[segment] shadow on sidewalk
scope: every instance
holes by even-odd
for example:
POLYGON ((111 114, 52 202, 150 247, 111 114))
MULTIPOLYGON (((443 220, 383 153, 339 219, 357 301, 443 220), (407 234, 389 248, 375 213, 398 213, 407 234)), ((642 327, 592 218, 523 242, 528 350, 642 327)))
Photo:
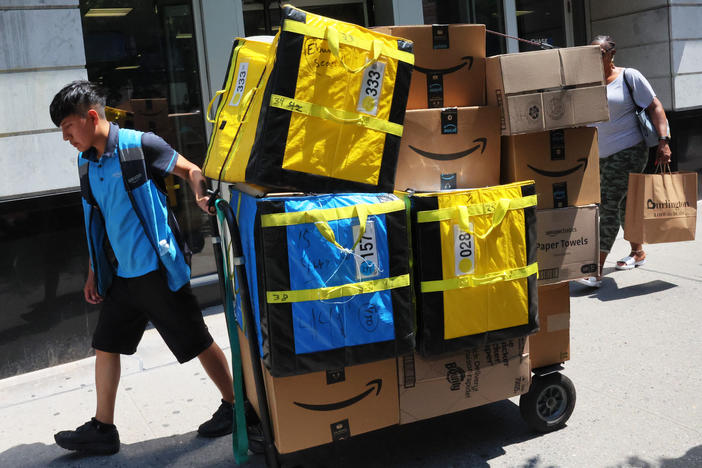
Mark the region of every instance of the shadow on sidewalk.
POLYGON ((602 286, 596 289, 585 286, 575 282, 571 282, 570 292, 572 297, 582 297, 587 296, 598 299, 603 302, 625 299, 653 294, 677 287, 678 285, 666 281, 656 280, 629 286, 623 288, 619 288, 614 278, 603 276, 602 286))
POLYGON ((684 455, 679 458, 662 458, 654 462, 650 462, 637 456, 633 456, 628 458, 625 463, 615 465, 618 466, 627 466, 645 468, 653 468, 657 467, 664 468, 685 468, 702 466, 702 445, 699 445, 688 450, 684 455))
POLYGON ((505 454, 504 447, 526 441, 541 436, 529 428, 521 417, 518 405, 509 400, 503 400, 495 403, 444 416, 400 426, 394 426, 339 442, 289 455, 283 458, 285 467, 303 466, 307 468, 398 467, 409 468, 459 466, 488 467, 491 460, 505 454))
MULTIPOLYGON (((66 451, 54 444, 48 445, 41 443, 19 445, 0 454, 0 466, 19 468, 50 467, 69 467, 73 468, 102 467, 154 467, 179 466, 196 467, 205 466, 214 468, 235 466, 232 451, 232 438, 207 439, 199 437, 193 432, 131 444, 122 444, 120 452, 110 456, 95 456, 66 451)), ((246 466, 253 468, 266 466, 261 457, 256 457, 246 466)))
MULTIPOLYGON (((344 441, 287 455, 282 459, 284 467, 346 468, 357 467, 432 467, 457 466, 488 467, 490 460, 505 454, 504 447, 541 436, 531 430, 521 418, 518 406, 509 400, 498 402, 449 415, 401 426, 394 426, 344 441)), ((231 437, 224 437, 214 440, 199 438, 194 432, 131 444, 123 444, 118 454, 105 457, 87 456, 67 452, 57 446, 39 443, 16 446, 0 454, 0 466, 24 467, 119 467, 148 466, 227 467, 236 466, 233 459, 231 437)), ((265 467, 263 455, 254 455, 246 466, 252 468, 265 467)))

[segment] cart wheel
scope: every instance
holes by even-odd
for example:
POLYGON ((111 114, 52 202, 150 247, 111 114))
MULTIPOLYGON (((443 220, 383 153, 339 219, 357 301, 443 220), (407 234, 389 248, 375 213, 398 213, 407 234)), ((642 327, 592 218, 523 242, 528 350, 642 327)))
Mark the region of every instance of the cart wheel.
POLYGON ((576 399, 575 387, 570 379, 557 372, 543 376, 534 376, 529 391, 520 397, 520 412, 525 421, 535 430, 545 433, 560 429, 565 426, 573 411, 576 399))

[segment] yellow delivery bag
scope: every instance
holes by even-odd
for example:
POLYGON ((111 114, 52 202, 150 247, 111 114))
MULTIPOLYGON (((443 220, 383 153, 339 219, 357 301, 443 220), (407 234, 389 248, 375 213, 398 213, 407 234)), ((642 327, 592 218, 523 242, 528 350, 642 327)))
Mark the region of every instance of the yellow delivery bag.
POLYGON ((239 38, 235 40, 223 88, 216 93, 207 109, 207 118, 214 126, 202 171, 206 177, 232 183, 245 181, 245 171, 253 141, 265 85, 270 72, 269 53, 274 38, 270 36, 258 36, 250 38, 239 38), (210 118, 211 108, 218 95, 220 98, 214 119, 210 118))
POLYGON ((534 181, 526 181, 505 185, 475 189, 416 194, 410 196, 411 206, 415 274, 415 286, 417 293, 418 349, 424 355, 433 355, 527 335, 538 330, 536 281, 537 277, 535 219, 536 195, 534 181))
POLYGON ((283 7, 280 31, 273 49, 274 63, 265 91, 254 143, 246 170, 246 181, 264 186, 310 192, 392 192, 398 153, 414 58, 411 42, 303 11, 287 5, 283 7))

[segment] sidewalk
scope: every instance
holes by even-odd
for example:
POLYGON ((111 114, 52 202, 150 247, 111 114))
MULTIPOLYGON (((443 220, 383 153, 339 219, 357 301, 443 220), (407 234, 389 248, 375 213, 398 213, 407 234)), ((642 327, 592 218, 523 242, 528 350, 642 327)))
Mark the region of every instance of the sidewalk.
MULTIPOLYGON (((94 357, 6 379, 0 382, 0 467, 29 467, 54 465, 78 467, 97 466, 232 466, 231 436, 212 440, 198 437, 195 429, 219 407, 220 395, 196 359, 180 366, 154 329, 148 329, 145 333, 135 355, 122 357, 122 377, 117 397, 117 424, 122 444, 121 453, 112 457, 81 457, 55 446, 53 434, 60 430, 73 429, 94 416, 95 402, 95 388, 93 378, 94 357)), ((215 340, 229 357, 230 349, 222 307, 204 310, 205 320, 215 340)))
MULTIPOLYGON (((702 373, 702 241, 646 246, 649 263, 632 271, 615 271, 615 262, 630 251, 620 232, 605 268, 604 284, 598 291, 571 283, 571 361, 566 363, 564 373, 574 381, 578 397, 575 409, 566 429, 546 435, 533 434, 521 419, 516 398, 451 415, 352 438, 341 444, 304 453, 304 466, 342 466, 463 467, 480 466, 577 467, 622 466, 679 468, 702 465, 702 373)), ((219 395, 196 360, 179 366, 154 330, 148 330, 135 356, 123 358, 123 375, 117 399, 117 423, 123 443, 120 453, 110 457, 77 456, 54 445, 53 433, 79 426, 94 414, 93 358, 14 377, 0 381, 0 467, 33 467, 234 466, 230 436, 212 440, 197 438, 196 429, 219 405, 219 395)), ((206 321, 217 342, 229 353, 226 325, 220 308, 206 310, 206 321)), ((265 466, 261 456, 254 456, 248 467, 265 466)), ((702 217, 698 216, 698 239, 702 234, 702 217)))

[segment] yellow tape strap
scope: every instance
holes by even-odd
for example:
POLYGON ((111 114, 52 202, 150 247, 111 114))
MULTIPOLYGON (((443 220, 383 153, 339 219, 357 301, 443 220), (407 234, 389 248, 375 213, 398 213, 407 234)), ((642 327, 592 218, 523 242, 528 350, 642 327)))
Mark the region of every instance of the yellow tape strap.
POLYGON ((287 291, 267 291, 267 302, 280 304, 322 300, 327 300, 387 290, 409 286, 410 282, 409 274, 398 276, 336 286, 314 289, 287 291))
POLYGON ((270 101, 271 106, 281 109, 327 120, 332 120, 344 124, 353 124, 375 130, 401 137, 403 132, 403 127, 401 125, 367 115, 358 113, 335 109, 295 99, 273 94, 270 101))
MULTIPOLYGON (((423 211, 417 212, 417 222, 422 223, 433 222, 458 219, 464 213, 470 216, 484 215, 494 213, 501 202, 497 201, 466 206, 465 212, 457 206, 447 207, 434 210, 423 211)), ((537 205, 537 195, 530 196, 522 197, 509 200, 508 210, 513 210, 522 209, 537 205)))
MULTIPOLYGON (((328 32, 329 28, 338 34, 338 40, 339 44, 348 45, 368 51, 372 51, 374 46, 373 40, 358 37, 348 33, 337 30, 330 26, 322 27, 306 24, 293 20, 285 20, 283 26, 282 30, 320 39, 327 39, 328 32)), ((380 54, 398 60, 414 65, 414 54, 408 52, 402 51, 383 45, 380 54)))
POLYGON ((538 264, 535 262, 525 267, 517 268, 488 274, 483 276, 465 275, 449 279, 432 281, 427 281, 421 282, 421 292, 425 293, 445 291, 480 286, 505 281, 510 281, 525 278, 534 274, 538 274, 538 264))
MULTIPOLYGON (((313 210, 297 212, 277 213, 261 215, 261 227, 274 227, 313 223, 323 221, 325 222, 351 218, 357 216, 357 205, 350 206, 313 210)), ((397 211, 403 211, 405 208, 403 200, 392 200, 394 201, 383 202, 375 204, 364 204, 366 215, 379 215, 397 211)))

